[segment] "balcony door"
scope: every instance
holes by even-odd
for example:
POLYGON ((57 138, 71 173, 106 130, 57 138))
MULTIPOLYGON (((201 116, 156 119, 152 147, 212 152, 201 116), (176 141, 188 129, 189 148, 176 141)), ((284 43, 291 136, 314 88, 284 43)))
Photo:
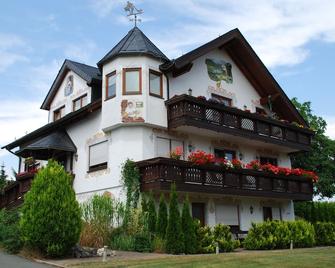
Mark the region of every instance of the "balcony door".
POLYGON ((200 222, 201 226, 204 226, 205 224, 205 204, 203 203, 192 203, 192 215, 193 219, 198 219, 200 222))
POLYGON ((273 219, 272 212, 272 208, 270 207, 263 207, 263 219, 264 221, 268 220, 272 220, 273 219))
POLYGON ((231 161, 232 160, 236 158, 236 152, 232 150, 220 149, 214 149, 214 154, 216 158, 226 158, 226 159, 231 161))

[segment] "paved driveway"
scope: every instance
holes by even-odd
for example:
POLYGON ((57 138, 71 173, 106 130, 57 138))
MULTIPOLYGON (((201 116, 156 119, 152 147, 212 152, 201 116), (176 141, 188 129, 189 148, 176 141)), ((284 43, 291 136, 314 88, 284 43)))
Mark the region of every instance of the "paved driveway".
POLYGON ((10 255, 2 251, 0 251, 0 267, 3 268, 48 268, 53 267, 47 265, 36 263, 32 261, 26 259, 15 255, 10 255))

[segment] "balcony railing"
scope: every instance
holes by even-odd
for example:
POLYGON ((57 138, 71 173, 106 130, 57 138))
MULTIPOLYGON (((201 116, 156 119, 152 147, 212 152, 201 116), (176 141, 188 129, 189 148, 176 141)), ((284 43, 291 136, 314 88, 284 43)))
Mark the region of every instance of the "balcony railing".
POLYGON ((191 126, 234 135, 241 136, 246 138, 260 140, 268 143, 272 143, 282 145, 300 150, 309 150, 310 148, 313 131, 305 128, 301 128, 281 121, 257 114, 247 112, 236 108, 224 106, 223 104, 216 103, 200 99, 186 95, 182 95, 174 97, 166 102, 168 113, 168 124, 169 128, 175 128, 183 126, 191 126))
POLYGON ((169 191, 172 183, 176 183, 177 191, 188 192, 198 192, 212 194, 237 195, 242 196, 258 196, 276 198, 282 198, 296 200, 311 200, 313 192, 313 185, 311 181, 303 177, 293 176, 276 175, 265 172, 246 169, 230 170, 226 170, 220 166, 212 165, 196 166, 190 162, 160 157, 137 162, 141 176, 141 191, 147 191, 154 190, 169 191))

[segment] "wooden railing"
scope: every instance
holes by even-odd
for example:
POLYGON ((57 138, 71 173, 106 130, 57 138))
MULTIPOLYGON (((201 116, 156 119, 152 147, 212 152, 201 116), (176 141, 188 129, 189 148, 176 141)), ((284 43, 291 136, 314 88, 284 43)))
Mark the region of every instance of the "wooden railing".
POLYGON ((243 196, 258 196, 299 200, 311 200, 313 192, 313 185, 311 181, 303 177, 274 175, 266 172, 245 169, 233 170, 235 169, 227 170, 219 166, 213 165, 196 166, 190 162, 159 157, 138 162, 137 163, 141 176, 141 189, 144 191, 156 190, 169 191, 171 183, 175 183, 178 191, 189 192, 199 192, 211 194, 240 195, 243 196))
POLYGON ((216 103, 186 95, 182 95, 174 97, 166 102, 168 113, 168 126, 170 129, 186 125, 202 128, 224 133, 241 136, 246 138, 264 141, 286 146, 300 150, 309 150, 314 132, 308 129, 298 127, 288 123, 277 120, 261 115, 247 112, 236 108, 224 106, 223 104, 216 103))

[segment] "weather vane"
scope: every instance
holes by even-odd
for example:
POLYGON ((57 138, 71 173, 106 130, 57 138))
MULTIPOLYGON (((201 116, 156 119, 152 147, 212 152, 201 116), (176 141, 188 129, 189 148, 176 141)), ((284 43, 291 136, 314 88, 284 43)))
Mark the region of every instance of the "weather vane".
POLYGON ((124 9, 127 13, 128 11, 127 17, 133 16, 134 17, 129 19, 130 21, 134 21, 135 25, 135 27, 137 26, 137 22, 141 22, 141 19, 138 19, 136 15, 143 14, 143 10, 141 9, 137 9, 134 4, 128 1, 127 0, 127 4, 124 9))

